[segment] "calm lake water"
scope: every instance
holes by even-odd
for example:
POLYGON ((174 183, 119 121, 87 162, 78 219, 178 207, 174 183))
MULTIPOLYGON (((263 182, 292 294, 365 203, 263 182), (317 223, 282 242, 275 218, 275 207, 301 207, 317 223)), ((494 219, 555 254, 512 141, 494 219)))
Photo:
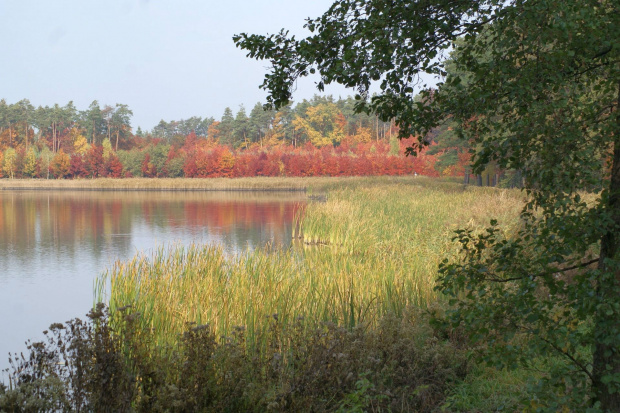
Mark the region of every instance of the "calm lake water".
POLYGON ((114 192, 78 191, 0 191, 0 319, 0 371, 8 367, 8 354, 25 350, 24 342, 28 339, 40 339, 43 331, 53 322, 63 322, 76 317, 83 318, 93 303, 93 281, 117 260, 129 259, 139 251, 147 253, 163 245, 198 242, 221 244, 231 255, 246 248, 251 249, 268 244, 290 246, 295 210, 306 201, 304 194, 283 192, 114 192))

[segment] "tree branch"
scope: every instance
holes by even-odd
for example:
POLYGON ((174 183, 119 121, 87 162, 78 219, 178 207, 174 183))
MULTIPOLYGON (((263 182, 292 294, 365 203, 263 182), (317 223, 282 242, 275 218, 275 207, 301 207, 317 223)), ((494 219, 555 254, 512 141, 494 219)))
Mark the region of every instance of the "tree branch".
POLYGON ((522 280, 522 279, 529 278, 533 279, 554 273, 560 273, 572 270, 586 267, 593 264, 598 263, 599 258, 597 258, 592 260, 572 266, 561 269, 551 271, 547 271, 543 272, 533 275, 528 275, 519 277, 515 277, 503 279, 497 278, 485 278, 484 281, 499 282, 506 282, 522 280))
POLYGON ((569 353, 568 352, 563 350, 557 346, 557 345, 542 337, 537 337, 549 345, 555 350, 566 357, 570 360, 584 372, 589 378, 593 383, 594 380, 592 375, 590 372, 587 368, 587 367, 577 360, 569 353))

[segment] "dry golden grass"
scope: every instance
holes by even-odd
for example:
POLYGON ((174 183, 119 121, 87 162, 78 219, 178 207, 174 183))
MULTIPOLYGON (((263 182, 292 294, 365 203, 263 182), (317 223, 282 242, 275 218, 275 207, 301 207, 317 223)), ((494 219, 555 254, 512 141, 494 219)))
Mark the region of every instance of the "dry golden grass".
POLYGON ((298 191, 310 189, 321 190, 342 186, 354 186, 366 183, 370 181, 388 182, 393 181, 409 181, 417 178, 409 177, 309 177, 302 178, 289 177, 252 177, 248 178, 138 178, 116 179, 108 178, 64 180, 48 179, 0 179, 0 190, 25 189, 64 189, 87 190, 221 190, 281 190, 298 191))

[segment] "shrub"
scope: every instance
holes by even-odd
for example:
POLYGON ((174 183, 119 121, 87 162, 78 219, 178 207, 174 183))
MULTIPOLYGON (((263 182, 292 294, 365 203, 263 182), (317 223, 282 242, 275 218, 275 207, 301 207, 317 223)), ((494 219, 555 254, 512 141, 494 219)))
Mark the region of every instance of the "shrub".
POLYGON ((441 404, 450 385, 465 376, 467 369, 464 342, 456 335, 432 329, 424 312, 411 310, 401 317, 385 316, 375 329, 362 325, 348 329, 329 323, 315 327, 301 319, 290 325, 283 325, 276 314, 263 322, 271 325, 260 339, 265 345, 257 346, 246 339, 243 328, 239 327, 229 336, 218 340, 208 326, 190 326, 173 347, 162 348, 154 345, 152 331, 138 329, 136 321, 139 316, 125 308, 112 315, 100 304, 88 314, 87 322, 76 319, 64 324, 54 324, 46 334, 48 341, 29 344, 30 356, 10 361, 13 368, 10 389, 0 385, 0 411, 129 411, 146 412, 241 411, 245 412, 282 411, 287 412, 322 411, 431 411, 441 404))

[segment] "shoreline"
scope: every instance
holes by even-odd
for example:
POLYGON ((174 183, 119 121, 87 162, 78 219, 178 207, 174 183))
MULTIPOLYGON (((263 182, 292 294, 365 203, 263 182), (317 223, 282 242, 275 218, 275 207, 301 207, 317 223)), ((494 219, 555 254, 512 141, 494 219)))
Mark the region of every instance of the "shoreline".
POLYGON ((246 188, 242 187, 236 188, 232 187, 226 188, 170 188, 166 187, 160 188, 153 187, 149 188, 122 188, 99 187, 94 186, 90 187, 46 187, 42 186, 36 187, 25 187, 0 187, 0 191, 48 191, 52 190, 69 191, 84 191, 119 192, 260 192, 306 192, 308 189, 304 187, 296 188, 297 187, 289 188, 246 188))
POLYGON ((30 179, 0 179, 0 191, 15 191, 26 190, 30 191, 43 190, 103 191, 168 192, 250 192, 254 191, 277 192, 297 192, 322 191, 342 185, 360 184, 372 181, 377 183, 421 181, 433 178, 406 176, 374 176, 370 177, 262 177, 240 178, 127 178, 119 179, 107 178, 64 180, 30 179))

